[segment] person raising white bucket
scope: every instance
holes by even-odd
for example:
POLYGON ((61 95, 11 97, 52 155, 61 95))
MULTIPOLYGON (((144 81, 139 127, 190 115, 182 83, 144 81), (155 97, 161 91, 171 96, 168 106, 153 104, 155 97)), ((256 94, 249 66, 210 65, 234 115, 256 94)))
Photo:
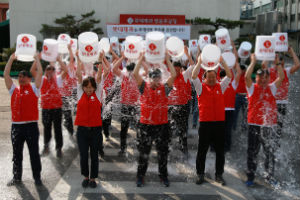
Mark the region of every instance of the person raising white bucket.
POLYGON ((26 62, 30 62, 34 61, 34 56, 36 52, 36 38, 34 35, 28 34, 19 34, 17 37, 16 52, 15 54, 18 60, 21 61, 26 62))
POLYGON ((206 70, 215 70, 219 67, 219 63, 221 55, 221 51, 219 47, 215 45, 211 44, 207 44, 203 49, 201 56, 201 67, 206 70))

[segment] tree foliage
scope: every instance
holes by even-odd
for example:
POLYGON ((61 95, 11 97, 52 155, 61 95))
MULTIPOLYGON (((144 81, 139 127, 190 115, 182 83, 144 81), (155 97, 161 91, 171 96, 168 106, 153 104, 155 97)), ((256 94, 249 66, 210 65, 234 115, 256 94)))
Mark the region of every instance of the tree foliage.
POLYGON ((100 21, 101 20, 94 19, 93 16, 95 13, 94 9, 93 11, 83 14, 81 14, 81 17, 77 19, 74 15, 71 15, 67 14, 66 16, 59 18, 55 19, 54 22, 57 25, 52 25, 42 24, 42 28, 39 32, 45 37, 43 38, 52 37, 56 37, 61 33, 65 33, 69 34, 72 38, 74 37, 78 37, 79 34, 86 31, 91 31, 96 33, 100 35, 103 34, 102 28, 96 26, 100 21))

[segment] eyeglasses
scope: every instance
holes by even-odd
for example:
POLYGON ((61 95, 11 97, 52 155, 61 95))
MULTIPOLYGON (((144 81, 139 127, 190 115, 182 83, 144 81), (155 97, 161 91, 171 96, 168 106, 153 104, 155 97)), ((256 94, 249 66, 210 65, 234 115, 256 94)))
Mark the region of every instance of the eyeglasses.
POLYGON ((55 67, 50 67, 46 68, 47 71, 51 71, 49 70, 55 71, 55 67))
POLYGON ((264 70, 260 69, 258 70, 257 70, 256 74, 259 75, 266 75, 264 74, 269 75, 269 71, 268 70, 264 70))

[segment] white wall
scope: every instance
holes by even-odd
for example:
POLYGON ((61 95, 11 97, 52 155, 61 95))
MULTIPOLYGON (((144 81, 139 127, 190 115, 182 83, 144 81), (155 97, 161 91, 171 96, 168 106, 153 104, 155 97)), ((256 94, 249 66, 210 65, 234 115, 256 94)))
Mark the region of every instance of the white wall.
MULTIPOLYGON (((187 18, 202 17, 215 19, 216 17, 233 20, 239 20, 240 12, 240 0, 228 0, 224 1, 216 0, 136 0, 46 0, 14 0, 10 2, 10 43, 12 47, 15 43, 17 35, 21 33, 30 33, 36 36, 38 40, 43 40, 42 35, 38 32, 41 28, 41 24, 53 24, 54 19, 70 14, 77 16, 95 9, 95 18, 102 20, 100 26, 106 35, 106 23, 118 23, 120 14, 175 14, 185 15, 187 18)), ((234 38, 238 37, 239 33, 239 28, 231 32, 231 37, 234 38)), ((197 31, 192 29, 192 34, 191 38, 197 38, 197 31)))

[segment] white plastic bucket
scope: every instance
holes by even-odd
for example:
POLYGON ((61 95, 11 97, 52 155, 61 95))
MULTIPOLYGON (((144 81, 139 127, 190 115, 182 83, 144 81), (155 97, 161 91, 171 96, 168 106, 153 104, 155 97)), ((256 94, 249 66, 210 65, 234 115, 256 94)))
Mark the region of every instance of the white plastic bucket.
POLYGON ((278 52, 287 52, 288 50, 288 34, 286 33, 274 33, 271 35, 275 37, 275 51, 278 52))
POLYGON ((231 42, 228 30, 224 28, 220 28, 222 29, 218 29, 215 33, 216 41, 217 46, 218 46, 223 50, 227 49, 230 45, 231 47, 231 42))
POLYGON ((204 47, 202 52, 201 54, 201 58, 202 64, 201 62, 201 67, 206 70, 214 70, 218 68, 219 64, 220 57, 221 55, 221 51, 219 47, 215 45, 211 44, 209 44, 204 47))
POLYGON ((143 53, 146 52, 146 42, 147 41, 143 40, 139 43, 141 43, 141 50, 143 53))
POLYGON ((227 65, 229 69, 232 69, 234 66, 236 62, 236 58, 234 54, 231 52, 225 52, 221 54, 223 55, 222 56, 227 65))
POLYGON ((172 60, 178 61, 183 56, 184 52, 184 42, 179 38, 175 36, 171 36, 166 42, 166 48, 168 53, 172 58, 172 60))
POLYGON ((204 47, 208 44, 211 44, 211 36, 206 34, 203 34, 199 36, 199 39, 198 44, 200 48, 201 52, 202 51, 204 47))
POLYGON ((125 48, 124 53, 125 57, 126 57, 131 60, 137 60, 139 57, 142 50, 141 41, 142 41, 142 37, 138 36, 127 36, 125 40, 125 48))
POLYGON ((103 37, 99 42, 99 52, 101 52, 103 50, 106 55, 108 53, 110 49, 110 45, 109 38, 105 37, 103 37))
POLYGON ((112 50, 113 48, 114 50, 119 49, 119 42, 118 37, 111 37, 110 40, 110 45, 112 46, 112 50))
POLYGON ((70 43, 73 54, 75 54, 77 50, 78 46, 78 42, 77 39, 73 38, 72 37, 70 43))
POLYGON ((99 47, 98 38, 97 34, 92 32, 83 32, 85 33, 81 33, 78 38, 79 56, 82 62, 89 63, 90 63, 94 62, 98 60, 99 51, 99 47))
POLYGON ((68 46, 67 48, 68 44, 70 44, 71 39, 69 35, 67 34, 60 34, 58 37, 57 42, 58 40, 58 53, 63 54, 69 53, 68 48, 68 46))
POLYGON ((271 61, 275 60, 275 37, 273 36, 257 36, 256 38, 255 51, 255 55, 257 60, 267 60, 271 61))
POLYGON ((250 55, 251 54, 252 44, 249 42, 245 41, 243 42, 242 42, 238 50, 238 54, 239 58, 243 59, 247 59, 250 55))
POLYGON ((146 50, 145 55, 146 61, 150 62, 151 63, 160 63, 164 61, 165 53, 165 37, 164 33, 160 32, 150 32, 146 34, 146 50))
POLYGON ((16 51, 15 55, 16 55, 18 60, 20 61, 29 62, 34 61, 34 56, 36 52, 36 38, 34 35, 28 34, 19 34, 17 37, 16 47, 16 51))
POLYGON ((192 52, 197 52, 198 48, 197 50, 198 45, 198 41, 194 39, 195 40, 189 40, 189 50, 192 52))
POLYGON ((53 39, 46 39, 43 41, 43 45, 41 54, 41 58, 46 61, 51 62, 55 62, 57 58, 58 54, 58 44, 57 40, 53 39))

